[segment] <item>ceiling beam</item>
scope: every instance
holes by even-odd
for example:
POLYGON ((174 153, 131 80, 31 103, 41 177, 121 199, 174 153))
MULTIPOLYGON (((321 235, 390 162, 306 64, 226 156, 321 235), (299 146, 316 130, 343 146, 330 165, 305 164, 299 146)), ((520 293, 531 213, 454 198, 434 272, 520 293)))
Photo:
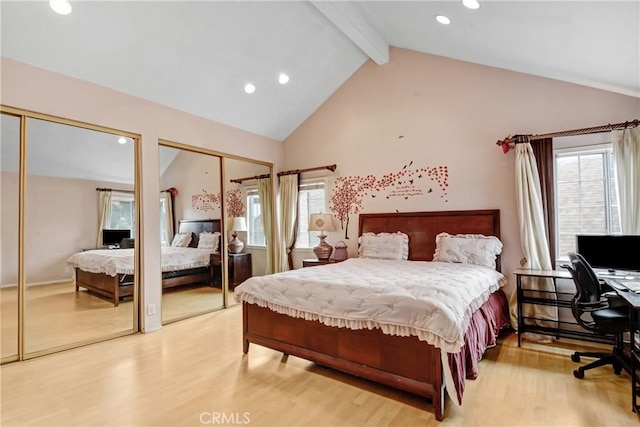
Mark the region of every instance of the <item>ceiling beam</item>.
POLYGON ((357 2, 343 1, 310 0, 310 3, 314 6, 355 44, 373 60, 379 65, 385 64, 389 62, 389 45, 373 26, 368 21, 363 14, 357 7, 357 2))

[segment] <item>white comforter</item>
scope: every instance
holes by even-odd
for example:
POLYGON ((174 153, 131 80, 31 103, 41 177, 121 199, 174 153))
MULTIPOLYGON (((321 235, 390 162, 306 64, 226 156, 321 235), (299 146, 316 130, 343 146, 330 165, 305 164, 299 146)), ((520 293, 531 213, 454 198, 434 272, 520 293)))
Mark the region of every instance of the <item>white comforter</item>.
POLYGON ((502 274, 490 268, 476 265, 435 262, 377 260, 357 258, 339 263, 289 271, 271 275, 250 278, 234 290, 236 301, 252 303, 290 316, 319 321, 326 325, 356 329, 367 329, 380 328, 384 333, 403 336, 413 335, 449 353, 457 353, 464 344, 464 335, 468 327, 472 313, 486 302, 490 294, 506 284, 506 279, 502 274))
MULTIPOLYGON (((71 266, 88 272, 97 273, 104 273, 111 276, 115 276, 118 274, 134 274, 134 249, 120 249, 116 250, 93 250, 77 253, 68 258, 66 262, 71 266)), ((205 249, 178 247, 162 247, 162 271, 174 271, 208 266, 210 263, 210 255, 213 249, 205 249)))

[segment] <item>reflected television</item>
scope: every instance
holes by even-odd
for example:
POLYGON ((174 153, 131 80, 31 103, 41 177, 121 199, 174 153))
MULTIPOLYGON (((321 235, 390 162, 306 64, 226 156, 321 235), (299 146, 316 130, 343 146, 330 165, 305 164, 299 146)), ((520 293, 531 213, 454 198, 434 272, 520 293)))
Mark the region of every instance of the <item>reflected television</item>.
POLYGON ((640 235, 576 235, 576 252, 582 255, 592 267, 613 270, 640 271, 640 235))
POLYGON ((130 230, 126 229, 103 229, 102 233, 102 237, 103 245, 108 246, 119 245, 123 238, 124 239, 130 238, 130 230))

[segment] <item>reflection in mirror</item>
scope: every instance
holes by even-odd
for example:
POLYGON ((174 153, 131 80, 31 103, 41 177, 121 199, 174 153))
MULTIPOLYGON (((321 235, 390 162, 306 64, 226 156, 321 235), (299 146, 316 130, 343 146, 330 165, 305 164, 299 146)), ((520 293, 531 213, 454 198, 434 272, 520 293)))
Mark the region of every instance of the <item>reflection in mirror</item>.
POLYGON ((25 339, 26 353, 95 340, 119 333, 133 332, 134 326, 133 276, 135 263, 133 249, 118 249, 118 242, 109 240, 124 233, 131 237, 135 236, 135 202, 134 198, 135 156, 134 140, 117 135, 43 120, 28 118, 27 123, 27 169, 25 199, 25 276, 26 286, 25 339), (98 192, 97 187, 114 190, 98 192))
MULTIPOLYGON (((225 158, 225 187, 226 201, 225 206, 228 225, 227 229, 229 242, 229 292, 228 305, 235 304, 233 293, 234 288, 250 277, 264 275, 272 272, 270 262, 271 257, 269 231, 271 227, 271 190, 264 191, 267 186, 261 186, 259 180, 254 177, 270 174, 270 170, 268 166, 244 160, 225 158), (233 243, 235 238, 244 244, 239 249, 233 243), (265 204, 265 198, 268 193, 269 201, 265 204)), ((266 182, 272 182, 270 178, 263 178, 266 182)))
POLYGON ((160 187, 162 191, 160 199, 161 218, 162 284, 162 320, 166 323, 209 312, 224 307, 223 295, 222 264, 220 256, 221 218, 221 161, 219 157, 172 147, 161 144, 159 148, 160 170, 160 187))
POLYGON ((18 354, 18 216, 19 168, 20 122, 19 117, 3 114, 1 118, 0 161, 0 240, 1 244, 0 253, 0 302, 1 340, 0 344, 1 352, 0 357, 4 360, 11 357, 15 358, 18 354))

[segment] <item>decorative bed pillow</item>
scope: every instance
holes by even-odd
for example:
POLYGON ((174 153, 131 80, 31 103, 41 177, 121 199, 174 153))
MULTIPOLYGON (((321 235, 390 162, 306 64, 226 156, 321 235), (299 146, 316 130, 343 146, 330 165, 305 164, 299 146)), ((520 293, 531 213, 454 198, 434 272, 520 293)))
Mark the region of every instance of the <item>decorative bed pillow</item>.
POLYGON ((479 234, 465 234, 451 235, 447 233, 441 233, 436 236, 436 246, 433 261, 472 264, 486 266, 495 269, 496 265, 496 257, 501 253, 503 245, 501 241, 495 236, 486 236, 479 234))
POLYGON ((190 243, 192 238, 192 234, 190 233, 177 233, 174 237, 174 238, 171 245, 173 247, 188 247, 190 243))
POLYGON ((217 253, 219 249, 219 244, 221 233, 219 232, 201 232, 199 235, 198 245, 197 247, 201 249, 215 249, 214 253, 217 253))
POLYGON ((393 260, 407 260, 409 251, 408 243, 409 239, 407 235, 398 231, 397 233, 380 233, 376 235, 375 233, 365 233, 358 239, 359 247, 359 256, 363 258, 388 259, 393 260))

